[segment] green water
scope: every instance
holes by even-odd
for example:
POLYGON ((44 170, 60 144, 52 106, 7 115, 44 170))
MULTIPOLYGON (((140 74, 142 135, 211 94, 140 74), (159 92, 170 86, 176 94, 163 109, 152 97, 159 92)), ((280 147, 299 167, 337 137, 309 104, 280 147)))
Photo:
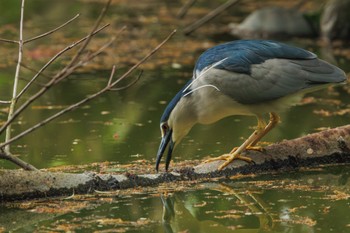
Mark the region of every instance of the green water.
MULTIPOLYGON (((180 184, 169 184, 164 187, 155 187, 144 190, 136 189, 113 194, 97 194, 89 196, 74 196, 67 199, 62 198, 0 206, 0 231, 27 232, 203 232, 325 232, 350 232, 350 203, 349 166, 340 165, 311 171, 299 171, 289 174, 279 174, 234 181, 227 179, 220 182, 178 185, 180 184)), ((142 159, 154 161, 160 140, 159 119, 166 105, 182 86, 191 77, 192 65, 185 64, 179 68, 172 68, 171 63, 151 69, 146 69, 138 82, 126 91, 110 92, 23 138, 12 145, 12 152, 19 155, 24 160, 39 168, 47 168, 65 165, 77 165, 110 161, 125 164, 142 159)), ((281 124, 262 140, 272 142, 294 138, 317 131, 322 128, 341 126, 349 123, 349 113, 342 115, 328 116, 316 114, 322 110, 333 112, 347 109, 350 103, 347 86, 338 86, 333 91, 323 90, 306 96, 317 100, 310 103, 293 107, 288 111, 281 114, 281 124)), ((251 132, 256 123, 256 119, 252 117, 233 116, 211 125, 196 125, 174 152, 174 161, 181 161, 185 159, 201 159, 206 156, 216 156, 225 153, 241 143, 251 132)), ((14 126, 14 135, 55 112, 104 86, 109 73, 106 66, 95 71, 79 72, 52 90, 30 107, 14 126)), ((71 17, 75 9, 80 10, 90 16, 96 16, 95 4, 83 4, 78 1, 64 1, 69 7, 68 16, 64 17, 65 8, 61 6, 54 9, 60 20, 71 17)), ((0 100, 11 94, 11 81, 14 71, 13 67, 1 68, 0 79, 0 100)), ((41 22, 39 26, 46 26, 39 16, 30 13, 44 10, 46 5, 36 4, 27 14, 36 22, 41 22)), ((113 19, 128 15, 125 7, 112 9, 115 14, 113 19)), ((349 61, 341 57, 338 65, 347 72, 350 70, 349 61)), ((0 161, 0 168, 15 168, 6 161, 0 161)), ((135 12, 130 12, 130 24, 134 25, 135 12)), ((194 57, 199 56, 200 50, 190 52, 194 57)), ((0 119, 5 120, 7 115, 0 113, 0 119)), ((156 62, 164 58, 155 57, 152 62, 156 62)), ((124 67, 117 72, 123 73, 124 67)), ((84 29, 90 23, 84 23, 84 29)), ((298 44, 302 46, 303 42, 299 40, 298 44)), ((121 22, 128 22, 124 17, 121 22)), ((8 19, 13 23, 16 19, 8 19)), ((24 71, 25 76, 30 72, 24 71)), ((153 5, 157 1, 150 1, 153 5)))

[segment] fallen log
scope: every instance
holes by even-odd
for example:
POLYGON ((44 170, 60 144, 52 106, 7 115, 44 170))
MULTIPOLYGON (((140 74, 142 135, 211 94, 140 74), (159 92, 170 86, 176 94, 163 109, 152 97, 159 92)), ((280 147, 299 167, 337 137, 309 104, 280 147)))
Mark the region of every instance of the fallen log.
POLYGON ((0 201, 7 201, 27 199, 44 197, 91 193, 95 190, 104 191, 150 186, 168 182, 202 180, 208 181, 212 178, 223 178, 241 175, 255 174, 253 175, 295 170, 304 167, 316 167, 322 165, 350 163, 350 125, 327 130, 291 140, 287 140, 265 147, 263 152, 253 151, 248 151, 244 154, 254 159, 255 163, 248 163, 241 161, 235 161, 221 171, 216 170, 223 161, 215 161, 208 163, 203 163, 193 166, 181 166, 173 165, 174 170, 166 173, 161 173, 137 174, 138 172, 118 174, 99 174, 92 172, 87 172, 79 174, 72 173, 37 171, 11 170, 0 170, 0 201))

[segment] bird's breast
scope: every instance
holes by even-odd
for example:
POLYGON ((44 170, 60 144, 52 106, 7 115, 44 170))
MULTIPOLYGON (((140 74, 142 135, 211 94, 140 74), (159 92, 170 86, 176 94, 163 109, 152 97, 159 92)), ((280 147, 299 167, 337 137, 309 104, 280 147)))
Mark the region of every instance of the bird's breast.
POLYGON ((225 95, 213 88, 207 87, 194 92, 192 97, 194 100, 197 116, 198 123, 205 124, 210 124, 228 116, 233 115, 254 115, 247 106, 241 104, 235 101, 231 98, 225 95))

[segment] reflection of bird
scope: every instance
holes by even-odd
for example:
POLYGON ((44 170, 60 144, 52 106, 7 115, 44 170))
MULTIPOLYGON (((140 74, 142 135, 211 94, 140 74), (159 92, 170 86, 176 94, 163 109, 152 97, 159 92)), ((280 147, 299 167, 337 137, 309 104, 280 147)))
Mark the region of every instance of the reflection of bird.
POLYGON ((158 170, 159 164, 165 149, 169 145, 168 153, 166 159, 166 170, 168 169, 174 147, 190 130, 195 123, 209 124, 231 115, 256 115, 258 122, 257 128, 249 138, 240 146, 233 149, 230 153, 211 160, 227 160, 219 167, 219 171, 236 159, 252 162, 250 158, 239 155, 242 151, 251 149, 260 150, 260 147, 255 147, 259 140, 271 130, 280 121, 277 112, 286 109, 290 105, 299 101, 303 94, 325 87, 330 84, 344 82, 346 78, 345 73, 340 69, 322 60, 318 59, 316 55, 303 49, 272 41, 260 40, 240 40, 218 45, 206 51, 199 57, 194 70, 192 79, 179 91, 166 108, 162 116, 160 125, 162 137, 156 160, 156 169, 158 170), (267 125, 262 117, 266 113, 270 113, 270 119, 267 125))

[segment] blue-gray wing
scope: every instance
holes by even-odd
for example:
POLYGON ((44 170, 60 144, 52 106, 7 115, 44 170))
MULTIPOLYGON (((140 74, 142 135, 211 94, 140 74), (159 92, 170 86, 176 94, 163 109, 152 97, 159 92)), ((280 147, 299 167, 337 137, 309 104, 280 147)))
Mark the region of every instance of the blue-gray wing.
MULTIPOLYGON (((286 45, 281 43, 268 41, 239 41, 245 46, 240 45, 228 46, 224 47, 204 53, 199 59, 197 63, 194 75, 195 79, 203 79, 197 84, 213 85, 225 94, 237 101, 244 104, 254 104, 275 99, 309 89, 323 84, 344 82, 346 78, 345 73, 340 69, 324 61, 317 58, 314 54, 302 49, 286 45)), ((198 88, 194 80, 193 87, 198 88)))

